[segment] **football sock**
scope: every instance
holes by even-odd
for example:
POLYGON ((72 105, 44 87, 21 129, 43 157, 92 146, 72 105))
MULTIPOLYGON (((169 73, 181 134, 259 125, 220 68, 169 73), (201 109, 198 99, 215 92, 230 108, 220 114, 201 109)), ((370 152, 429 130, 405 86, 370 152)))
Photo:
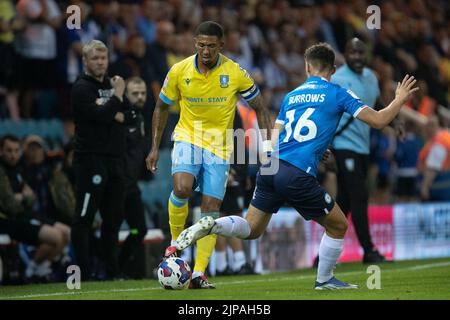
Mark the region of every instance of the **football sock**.
POLYGON ((327 281, 333 277, 333 270, 342 252, 344 239, 335 239, 328 236, 325 232, 322 238, 319 248, 319 259, 317 279, 318 283, 322 283, 327 281))
POLYGON ((222 235, 228 237, 236 237, 242 239, 246 239, 250 235, 251 231, 250 227, 247 221, 241 217, 237 216, 228 216, 226 217, 219 218, 215 220, 215 224, 210 232, 213 234, 222 235))
MULTIPOLYGON (((197 239, 196 258, 195 265, 193 271, 205 272, 206 268, 208 265, 210 256, 211 256, 216 244, 217 234, 212 234, 198 240, 197 239)), ((201 215, 202 217, 207 216, 211 216, 215 218, 219 216, 219 212, 209 212, 207 213, 202 213, 201 215)))
POLYGON ((215 255, 216 257, 216 269, 218 272, 222 272, 226 269, 227 265, 227 257, 225 249, 224 251, 216 251, 215 255))
MULTIPOLYGON (((168 202, 169 220, 170 230, 172 239, 177 239, 180 234, 184 228, 186 219, 188 215, 188 199, 180 199, 174 195, 173 190, 170 196, 168 202)), ((174 245, 174 240, 172 240, 171 245, 174 245)))
POLYGON ((234 252, 234 258, 233 269, 234 271, 238 271, 245 265, 246 261, 246 259, 244 251, 238 251, 234 252))

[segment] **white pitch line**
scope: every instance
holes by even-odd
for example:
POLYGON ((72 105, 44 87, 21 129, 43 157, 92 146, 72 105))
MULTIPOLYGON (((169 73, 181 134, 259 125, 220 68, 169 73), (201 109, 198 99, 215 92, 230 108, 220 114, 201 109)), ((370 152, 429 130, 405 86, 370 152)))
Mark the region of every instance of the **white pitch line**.
MULTIPOLYGON (((63 296, 87 294, 107 293, 114 292, 132 292, 143 291, 162 290, 159 286, 157 287, 138 288, 118 289, 101 290, 87 291, 78 291, 62 292, 43 294, 34 294, 15 296, 0 298, 0 300, 3 299, 8 300, 17 299, 40 298, 56 296, 63 296)), ((220 282, 216 282, 217 285, 229 285, 250 283, 261 282, 268 282, 290 280, 301 280, 310 278, 314 278, 317 276, 314 274, 312 275, 306 275, 294 277, 287 277, 268 279, 261 279, 243 280, 220 282)), ((440 263, 435 263, 419 265, 408 267, 393 269, 382 270, 383 273, 388 272, 406 271, 408 270, 413 271, 438 267, 450 266, 450 262, 444 262, 440 263)), ((365 273, 361 271, 352 271, 350 272, 343 272, 338 274, 341 276, 345 276, 358 274, 365 273)))

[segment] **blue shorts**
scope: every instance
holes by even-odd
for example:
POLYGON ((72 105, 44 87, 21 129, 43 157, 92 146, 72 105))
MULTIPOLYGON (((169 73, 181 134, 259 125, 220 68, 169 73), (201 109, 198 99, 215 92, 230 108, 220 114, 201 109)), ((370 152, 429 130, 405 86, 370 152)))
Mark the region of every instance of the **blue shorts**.
POLYGON ((256 182, 256 189, 251 204, 258 209, 268 213, 276 213, 285 202, 296 210, 307 220, 324 216, 330 212, 334 206, 334 201, 330 195, 320 186, 316 178, 291 164, 280 159, 279 162, 279 169, 277 173, 273 175, 262 175, 258 171, 256 182))
POLYGON ((210 151, 183 141, 176 141, 172 153, 172 175, 178 172, 183 172, 192 174, 195 178, 197 186, 196 191, 208 196, 223 200, 227 183, 229 168, 230 167, 229 162, 215 155, 210 151))

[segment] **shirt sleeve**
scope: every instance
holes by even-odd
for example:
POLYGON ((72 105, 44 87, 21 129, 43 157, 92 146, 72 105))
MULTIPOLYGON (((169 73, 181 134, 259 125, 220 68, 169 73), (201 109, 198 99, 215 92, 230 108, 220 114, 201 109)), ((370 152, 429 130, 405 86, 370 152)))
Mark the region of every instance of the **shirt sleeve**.
POLYGON ((349 89, 347 90, 341 87, 337 90, 336 96, 337 104, 341 111, 345 112, 351 115, 356 118, 359 113, 362 109, 366 107, 366 106, 359 98, 356 94, 349 89))
POLYGON ((239 93, 242 97, 242 98, 248 102, 252 100, 260 94, 260 92, 258 87, 254 82, 254 81, 245 69, 244 69, 240 67, 239 68, 237 72, 238 76, 238 89, 239 93))
POLYGON ((159 97, 165 104, 169 105, 173 105, 179 99, 178 78, 178 74, 175 65, 169 71, 164 81, 159 97))
POLYGON ((445 147, 440 144, 434 144, 430 149, 430 151, 426 159, 426 166, 431 169, 439 171, 443 169, 444 163, 447 156, 447 152, 445 147))
POLYGON ((287 95, 283 100, 277 117, 275 123, 278 124, 282 124, 282 126, 285 122, 285 109, 284 107, 287 99, 287 95))

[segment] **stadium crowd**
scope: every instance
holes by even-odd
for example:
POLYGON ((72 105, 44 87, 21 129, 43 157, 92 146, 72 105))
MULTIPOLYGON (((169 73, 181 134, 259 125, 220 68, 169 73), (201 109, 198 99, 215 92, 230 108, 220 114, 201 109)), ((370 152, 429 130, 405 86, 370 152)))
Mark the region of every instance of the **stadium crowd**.
MULTIPOLYGON (((145 80, 148 90, 148 97, 144 110, 145 133, 150 137, 153 108, 167 73, 171 66, 194 53, 193 38, 195 28, 201 21, 212 20, 221 23, 226 31, 224 54, 238 63, 249 72, 256 81, 275 119, 283 96, 306 79, 303 53, 308 46, 321 41, 329 43, 337 53, 336 66, 344 64, 345 43, 356 35, 367 44, 370 57, 367 65, 377 74, 380 90, 379 107, 385 106, 393 99, 397 82, 402 74, 413 74, 419 81, 418 85, 421 89, 407 105, 402 114, 406 132, 405 139, 398 139, 391 128, 371 131, 370 194, 372 203, 391 203, 395 201, 419 201, 428 199, 420 181, 419 153, 426 143, 433 140, 437 132, 450 126, 450 5, 448 1, 400 0, 387 1, 275 0, 222 1, 136 0, 108 1, 0 0, 0 119, 20 122, 56 118, 64 123, 65 136, 58 146, 34 136, 23 140, 23 158, 18 164, 35 168, 41 166, 40 149, 47 151, 48 166, 39 175, 34 168, 24 177, 30 177, 28 184, 37 198, 34 212, 41 215, 51 211, 57 213, 54 202, 50 206, 41 195, 50 189, 53 172, 63 172, 69 181, 73 183, 73 174, 70 167, 70 143, 73 132, 73 114, 69 97, 72 84, 82 72, 82 46, 95 38, 103 41, 109 48, 109 74, 127 78, 138 76, 145 80), (367 29, 366 22, 368 5, 377 4, 381 10, 381 29, 367 29), (69 5, 77 5, 81 10, 80 28, 70 29, 66 23, 71 14, 65 12, 69 5), (47 142, 55 146, 51 151, 45 147, 47 142), (43 179, 49 184, 46 188, 39 185, 43 179)), ((161 148, 171 148, 170 136, 178 120, 179 108, 172 106, 161 148)), ((250 112, 242 112, 244 128, 254 127, 255 118, 250 112)), ((72 199, 63 199, 72 209, 63 211, 67 215, 73 208, 72 199)), ((70 215, 59 218, 70 224, 70 215)))

